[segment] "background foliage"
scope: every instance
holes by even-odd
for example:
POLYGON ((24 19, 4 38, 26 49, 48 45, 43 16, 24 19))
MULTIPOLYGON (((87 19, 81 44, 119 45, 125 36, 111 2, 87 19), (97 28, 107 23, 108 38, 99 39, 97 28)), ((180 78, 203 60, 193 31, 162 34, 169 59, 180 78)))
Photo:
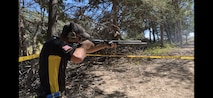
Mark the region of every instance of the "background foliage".
POLYGON ((189 33, 194 32, 194 0, 19 0, 19 31, 20 47, 19 56, 33 54, 39 51, 42 44, 51 36, 60 34, 62 29, 63 25, 73 21, 82 25, 94 38, 107 39, 112 39, 110 35, 115 33, 115 31, 119 31, 121 35, 120 39, 145 39, 145 34, 149 35, 148 40, 152 43, 160 43, 160 47, 165 47, 164 42, 168 42, 170 44, 174 44, 181 45, 188 42, 189 33))

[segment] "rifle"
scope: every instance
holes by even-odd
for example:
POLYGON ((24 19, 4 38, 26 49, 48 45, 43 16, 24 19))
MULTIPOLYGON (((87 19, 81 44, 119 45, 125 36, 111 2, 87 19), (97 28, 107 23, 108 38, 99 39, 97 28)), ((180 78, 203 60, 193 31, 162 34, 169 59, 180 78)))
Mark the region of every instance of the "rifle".
POLYGON ((94 39, 90 39, 88 40, 92 41, 95 45, 101 43, 106 43, 110 45, 110 44, 115 43, 118 45, 147 45, 147 42, 140 40, 108 40, 94 39))

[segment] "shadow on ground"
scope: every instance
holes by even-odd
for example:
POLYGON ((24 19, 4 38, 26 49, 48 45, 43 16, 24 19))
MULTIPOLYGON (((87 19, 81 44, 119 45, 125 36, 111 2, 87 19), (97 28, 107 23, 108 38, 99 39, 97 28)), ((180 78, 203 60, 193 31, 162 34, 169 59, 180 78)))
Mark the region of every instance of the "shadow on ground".
POLYGON ((175 83, 185 82, 185 83, 189 84, 188 87, 184 87, 187 88, 191 88, 193 86, 194 82, 194 72, 190 69, 190 65, 192 69, 193 67, 192 63, 191 65, 189 63, 193 61, 185 60, 170 60, 166 61, 165 59, 165 62, 160 62, 156 63, 156 64, 160 65, 155 67, 151 70, 153 71, 145 71, 143 75, 146 77, 155 77, 168 78, 174 81, 175 81, 175 83))

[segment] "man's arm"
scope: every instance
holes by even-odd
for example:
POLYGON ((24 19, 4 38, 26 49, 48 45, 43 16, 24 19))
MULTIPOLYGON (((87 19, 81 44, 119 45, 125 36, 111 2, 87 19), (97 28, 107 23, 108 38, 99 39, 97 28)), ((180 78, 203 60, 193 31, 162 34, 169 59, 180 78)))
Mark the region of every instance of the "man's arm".
POLYGON ((87 40, 83 42, 82 42, 80 47, 76 48, 71 57, 70 61, 74 62, 75 63, 79 63, 83 61, 86 56, 87 50, 94 46, 94 45, 91 41, 87 40))
POLYGON ((76 48, 73 54, 74 55, 72 55, 70 60, 75 63, 79 63, 83 61, 86 56, 86 49, 82 47, 78 47, 80 48, 76 48))
POLYGON ((112 48, 116 47, 116 44, 114 43, 110 44, 112 45, 106 44, 98 44, 95 46, 88 49, 87 49, 86 53, 93 53, 100 50, 107 48, 112 48))
POLYGON ((78 49, 77 47, 75 51, 74 52, 72 58, 71 56, 71 61, 76 62, 74 63, 79 63, 83 61, 86 56, 86 53, 91 53, 107 48, 112 48, 116 47, 116 44, 114 43, 110 44, 112 45, 107 44, 103 43, 105 44, 97 44, 95 47, 94 45, 91 41, 87 40, 88 41, 85 41, 80 44, 82 44, 78 49))

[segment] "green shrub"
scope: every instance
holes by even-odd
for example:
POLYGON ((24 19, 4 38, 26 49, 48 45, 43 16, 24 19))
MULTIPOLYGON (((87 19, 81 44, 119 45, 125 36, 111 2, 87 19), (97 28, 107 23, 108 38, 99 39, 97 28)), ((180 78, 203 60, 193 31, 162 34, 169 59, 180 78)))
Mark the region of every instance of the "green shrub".
POLYGON ((158 55, 170 52, 171 50, 175 48, 175 45, 171 44, 165 42, 164 45, 164 47, 160 47, 162 46, 158 43, 150 44, 146 50, 144 50, 142 54, 147 55, 158 55))

